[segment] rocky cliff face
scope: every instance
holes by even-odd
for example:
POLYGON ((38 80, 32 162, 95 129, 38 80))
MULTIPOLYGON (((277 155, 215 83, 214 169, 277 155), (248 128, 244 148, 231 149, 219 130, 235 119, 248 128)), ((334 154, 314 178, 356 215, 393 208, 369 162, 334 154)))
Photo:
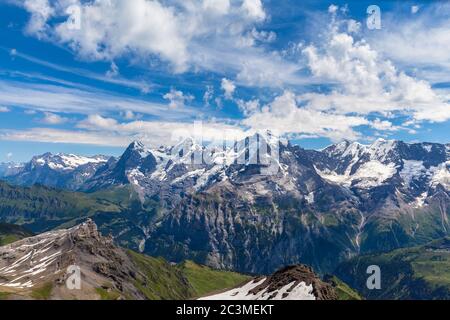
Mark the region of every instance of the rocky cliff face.
POLYGON ((187 195, 157 224, 150 234, 150 244, 144 248, 153 254, 163 254, 174 260, 188 257, 219 267, 225 267, 243 271, 267 273, 285 265, 303 261, 321 272, 330 272, 341 261, 359 253, 376 252, 423 243, 449 234, 448 214, 450 210, 449 184, 449 146, 437 144, 407 144, 402 142, 379 140, 369 146, 346 142, 332 146, 320 152, 306 150, 287 144, 280 144, 279 172, 269 176, 258 175, 258 166, 230 166, 225 172, 226 179, 217 181, 192 195, 187 195))
POLYGON ((133 283, 138 276, 135 267, 125 252, 114 246, 110 238, 101 237, 95 224, 90 220, 71 229, 54 231, 22 240, 0 248, 0 291, 9 293, 13 296, 24 297, 36 297, 40 291, 47 287, 47 298, 60 299, 93 299, 98 298, 97 289, 103 289, 123 296, 127 295, 137 299, 145 297, 134 287, 133 283), (67 287, 66 283, 71 275, 70 266, 79 268, 82 279, 81 288, 72 290, 67 287))

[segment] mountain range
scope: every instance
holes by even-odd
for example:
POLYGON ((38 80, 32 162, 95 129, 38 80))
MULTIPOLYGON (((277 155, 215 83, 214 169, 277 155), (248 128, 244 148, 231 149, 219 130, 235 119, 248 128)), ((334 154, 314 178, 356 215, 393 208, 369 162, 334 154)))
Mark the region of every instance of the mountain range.
POLYGON ((229 269, 248 273, 269 274, 284 266, 301 262, 312 266, 320 273, 332 272, 341 262, 360 254, 383 252, 403 247, 419 245, 450 235, 448 216, 450 209, 450 145, 434 143, 409 143, 379 139, 370 145, 344 141, 321 150, 305 150, 268 133, 254 135, 225 147, 206 147, 189 138, 176 145, 152 149, 137 141, 132 143, 120 157, 97 156, 89 158, 72 155, 46 155, 34 157, 29 163, 3 165, 2 178, 11 185, 3 184, 0 193, 8 201, 0 205, 0 217, 4 220, 29 226, 36 233, 49 227, 76 225, 83 217, 90 216, 104 233, 110 234, 123 246, 176 262, 191 260, 216 268, 229 269), (29 194, 32 187, 46 194, 47 203, 65 204, 74 209, 70 215, 63 208, 37 212, 30 209, 22 210, 12 203, 10 188, 20 188, 13 192, 24 195, 29 194), (90 203, 90 209, 82 210, 74 197, 90 203), (65 201, 59 201, 61 195, 66 196, 65 201), (47 187, 65 190, 57 191, 47 187))

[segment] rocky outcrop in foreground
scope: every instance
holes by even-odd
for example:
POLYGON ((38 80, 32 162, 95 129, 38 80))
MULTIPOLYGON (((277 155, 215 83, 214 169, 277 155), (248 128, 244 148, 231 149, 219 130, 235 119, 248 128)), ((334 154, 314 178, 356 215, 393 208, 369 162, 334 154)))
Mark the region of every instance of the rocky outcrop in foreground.
POLYGON ((338 300, 338 295, 334 287, 330 284, 323 281, 315 274, 311 268, 303 265, 287 266, 268 277, 261 277, 255 278, 244 285, 225 292, 202 298, 199 300, 338 300))
POLYGON ((0 248, 0 299, 33 299, 94 300, 103 299, 107 300, 128 299, 134 300, 155 299, 187 299, 201 295, 195 281, 210 283, 211 290, 222 290, 227 287, 232 287, 247 277, 230 272, 216 271, 190 263, 179 265, 173 265, 164 260, 150 257, 117 247, 111 237, 104 237, 98 232, 96 224, 90 219, 85 222, 70 229, 59 230, 45 233, 18 241, 0 248), (222 278, 229 280, 220 282, 216 278, 222 278))

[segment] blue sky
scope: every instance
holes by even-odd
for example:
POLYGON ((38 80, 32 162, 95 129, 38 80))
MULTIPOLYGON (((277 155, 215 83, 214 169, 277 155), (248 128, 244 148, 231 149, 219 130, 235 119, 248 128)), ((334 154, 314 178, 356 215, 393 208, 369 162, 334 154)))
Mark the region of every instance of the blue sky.
POLYGON ((138 139, 149 145, 170 144, 176 136, 190 135, 194 130, 194 123, 202 122, 205 140, 221 139, 225 136, 243 136, 253 131, 269 129, 307 148, 320 148, 337 141, 348 139, 368 143, 378 138, 448 143, 450 121, 450 3, 442 1, 374 1, 168 0, 99 0, 91 1, 69 0, 0 0, 0 161, 23 161, 46 151, 86 154, 120 154, 130 141, 138 139), (381 29, 368 29, 366 7, 377 4, 381 11, 381 29))

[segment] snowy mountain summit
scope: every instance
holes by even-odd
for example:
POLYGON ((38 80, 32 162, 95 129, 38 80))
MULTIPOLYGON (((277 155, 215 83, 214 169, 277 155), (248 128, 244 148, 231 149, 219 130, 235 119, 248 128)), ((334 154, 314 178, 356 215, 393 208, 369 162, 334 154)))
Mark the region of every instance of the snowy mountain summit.
POLYGON ((198 300, 338 300, 337 295, 332 285, 321 280, 309 267, 303 265, 287 266, 268 277, 258 277, 243 285, 222 293, 217 294, 201 298, 198 300))
POLYGON ((0 178, 4 179, 15 184, 26 185, 42 184, 47 186, 65 189, 76 190, 87 180, 92 177, 97 170, 108 161, 109 157, 100 155, 89 157, 70 154, 64 154, 60 153, 56 154, 46 153, 45 154, 33 157, 30 162, 14 166, 9 165, 8 170, 0 171, 0 178))

